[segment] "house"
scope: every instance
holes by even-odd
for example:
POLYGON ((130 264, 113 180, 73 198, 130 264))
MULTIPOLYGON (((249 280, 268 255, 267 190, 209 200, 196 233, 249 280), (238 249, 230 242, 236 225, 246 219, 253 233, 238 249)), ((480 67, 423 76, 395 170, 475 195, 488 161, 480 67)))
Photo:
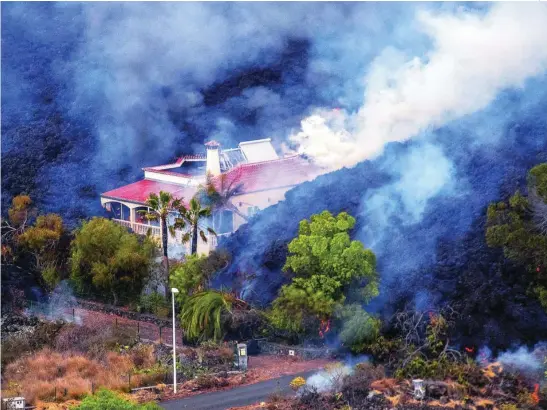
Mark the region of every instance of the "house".
MULTIPOLYGON (((139 211, 147 210, 146 201, 150 193, 168 192, 179 198, 186 204, 206 183, 208 176, 218 192, 235 191, 229 200, 229 205, 215 211, 212 220, 208 222, 214 229, 218 236, 228 235, 235 231, 257 212, 283 200, 287 191, 300 183, 311 180, 321 173, 320 169, 299 155, 279 157, 269 138, 239 143, 238 148, 222 149, 218 142, 212 141, 205 143, 205 154, 184 155, 172 164, 143 168, 145 179, 101 194, 101 204, 110 214, 113 220, 139 234, 151 233, 155 237, 161 238, 160 222, 146 220, 139 211)), ((177 232, 177 236, 168 238, 170 248, 176 249, 183 253, 189 253, 189 244, 181 244, 182 232, 177 232)), ((210 234, 207 243, 200 239, 198 245, 198 253, 206 254, 216 246, 217 238, 210 234)))

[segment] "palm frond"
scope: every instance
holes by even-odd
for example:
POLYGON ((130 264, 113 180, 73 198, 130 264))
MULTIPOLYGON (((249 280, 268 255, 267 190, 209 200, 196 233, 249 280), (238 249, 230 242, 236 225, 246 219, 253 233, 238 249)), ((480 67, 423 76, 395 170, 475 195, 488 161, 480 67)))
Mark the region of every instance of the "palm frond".
POLYGON ((186 243, 190 242, 191 238, 191 236, 190 232, 185 232, 187 233, 184 233, 181 239, 182 241, 182 243, 186 243))
POLYGON ((173 198, 172 194, 164 191, 160 191, 159 196, 159 201, 162 208, 170 207, 169 206, 173 198))
POLYGON ((168 228, 170 235, 174 238, 176 235, 176 230, 174 225, 169 225, 168 228))
POLYGON ((199 234, 200 236, 203 241, 203 242, 207 243, 207 238, 203 230, 199 230, 199 234))
POLYGON ((212 338, 216 340, 220 340, 222 336, 221 316, 225 312, 231 313, 231 302, 225 293, 214 291, 208 291, 196 294, 190 297, 183 306, 180 317, 182 326, 188 338, 194 340, 198 339, 212 338))

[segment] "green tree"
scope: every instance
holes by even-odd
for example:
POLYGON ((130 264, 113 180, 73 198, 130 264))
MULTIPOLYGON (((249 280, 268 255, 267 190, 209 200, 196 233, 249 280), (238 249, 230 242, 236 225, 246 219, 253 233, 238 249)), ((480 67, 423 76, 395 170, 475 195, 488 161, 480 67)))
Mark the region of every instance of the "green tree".
POLYGON ((243 301, 238 299, 229 293, 213 290, 197 293, 187 299, 182 308, 180 316, 181 324, 186 336, 190 340, 200 340, 200 341, 212 339, 216 341, 221 340, 223 335, 222 316, 225 314, 231 314, 233 308, 240 309, 245 309, 248 305, 243 301))
POLYGON ((147 220, 160 221, 161 227, 161 241, 163 256, 164 272, 164 276, 163 280, 165 296, 169 294, 168 282, 169 274, 168 243, 168 232, 173 236, 175 236, 175 231, 182 228, 182 221, 176 218, 174 224, 168 225, 169 213, 182 207, 182 199, 176 198, 170 193, 162 191, 160 191, 158 195, 151 192, 146 201, 146 205, 150 208, 150 211, 139 211, 147 220))
POLYGON ((204 221, 211 217, 212 212, 210 207, 203 207, 198 199, 195 196, 190 202, 188 208, 181 206, 179 208, 180 218, 177 218, 177 222, 182 229, 188 224, 189 230, 183 235, 182 239, 183 243, 191 242, 191 255, 197 254, 198 234, 204 242, 207 243, 207 237, 205 233, 206 232, 216 235, 215 231, 211 228, 203 225, 204 221))
POLYGON ((64 230, 62 218, 56 214, 39 215, 34 225, 26 229, 18 238, 19 245, 33 255, 36 267, 42 274, 45 281, 50 287, 54 287, 60 279, 58 268, 59 263, 57 249, 62 236, 64 234, 64 230))
POLYGON ((177 288, 181 292, 177 294, 177 300, 182 306, 188 297, 196 293, 202 292, 209 289, 211 280, 216 272, 225 267, 229 261, 229 257, 226 253, 213 251, 207 256, 189 255, 184 262, 173 268, 170 277, 170 286, 177 288))
POLYGON ((278 296, 273 303, 270 319, 275 327, 299 332, 303 330, 304 325, 311 317, 318 321, 329 320, 335 309, 343 304, 349 287, 360 288, 359 296, 362 302, 367 302, 378 293, 378 275, 376 271, 376 260, 373 252, 365 248, 361 242, 350 239, 349 232, 355 225, 355 218, 344 212, 335 217, 327 211, 312 216, 310 220, 300 221, 299 235, 288 244, 289 255, 283 270, 294 274, 292 282, 282 287, 278 296))
POLYGON ((112 296, 115 304, 120 294, 132 295, 136 297, 140 294, 151 264, 155 248, 154 242, 149 237, 141 237, 128 231, 123 227, 110 220, 102 218, 94 218, 84 223, 76 232, 72 245, 71 256, 71 277, 80 290, 89 289, 96 291, 108 291, 112 296))
POLYGON ((17 258, 18 248, 18 241, 19 237, 26 229, 37 212, 32 206, 32 201, 30 197, 26 195, 19 195, 12 198, 12 205, 8 210, 8 219, 2 218, 1 225, 2 249, 2 261, 5 262, 14 260, 17 258))
POLYGON ((503 248, 504 254, 507 258, 522 263, 531 279, 531 288, 546 310, 547 308, 547 246, 547 164, 540 164, 530 171, 528 177, 528 196, 523 195, 519 190, 506 202, 491 203, 487 211, 487 222, 486 239, 489 246, 503 248))
POLYGON ((162 408, 153 402, 142 404, 134 403, 125 399, 120 395, 105 389, 101 389, 96 394, 85 397, 79 405, 74 408, 76 410, 159 410, 162 408))

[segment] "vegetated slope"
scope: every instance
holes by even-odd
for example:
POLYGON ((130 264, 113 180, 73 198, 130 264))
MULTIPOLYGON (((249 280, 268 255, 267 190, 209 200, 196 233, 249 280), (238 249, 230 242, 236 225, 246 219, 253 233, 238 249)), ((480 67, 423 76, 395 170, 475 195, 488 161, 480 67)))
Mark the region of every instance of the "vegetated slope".
MULTIPOLYGON (((358 225, 353 236, 361 240, 377 254, 379 271, 382 278, 381 294, 369 308, 387 315, 408 302, 422 310, 445 302, 458 307, 463 315, 458 325, 461 329, 462 342, 473 344, 489 343, 494 347, 506 347, 514 342, 539 340, 547 336, 547 317, 535 299, 526 293, 527 282, 522 268, 505 260, 500 250, 487 248, 485 240, 485 212, 489 202, 507 198, 519 187, 524 188, 527 171, 536 164, 547 160, 546 120, 537 107, 518 117, 518 121, 508 122, 499 135, 485 143, 476 140, 475 135, 448 128, 429 136, 426 142, 417 140, 388 146, 381 158, 321 176, 288 192, 284 201, 263 211, 221 244, 234 256, 231 268, 220 275, 218 284, 231 284, 237 273, 253 274, 243 285, 244 296, 255 303, 266 305, 274 298, 279 288, 288 278, 280 271, 286 259, 287 243, 296 235, 299 221, 326 209, 334 213, 346 211, 357 217, 358 225), (428 168, 428 160, 436 161, 435 157, 419 159, 424 144, 435 146, 451 163, 450 175, 442 188, 422 201, 419 190, 424 188, 410 180, 408 186, 396 184, 398 177, 392 170, 411 164, 407 171, 411 174, 421 167, 428 168), (416 154, 416 162, 406 160, 416 154), (417 201, 408 200, 417 196, 417 201)), ((433 164, 433 175, 437 164, 433 164)))

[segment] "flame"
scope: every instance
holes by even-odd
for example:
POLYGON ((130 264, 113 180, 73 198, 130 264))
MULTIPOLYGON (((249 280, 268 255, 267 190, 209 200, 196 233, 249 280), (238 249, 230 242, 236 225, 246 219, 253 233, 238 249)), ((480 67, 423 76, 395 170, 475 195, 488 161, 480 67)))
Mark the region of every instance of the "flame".
POLYGON ((539 273, 541 271, 541 267, 539 266, 537 266, 536 271, 539 273))
POLYGON ((474 351, 474 347, 469 347, 465 346, 464 348, 466 352, 471 353, 475 352, 474 351))
POLYGON ((488 365, 484 370, 483 368, 483 374, 490 379, 492 379, 500 375, 503 371, 503 367, 500 362, 493 362, 488 365))
POLYGON ((322 338, 324 338, 325 334, 330 330, 330 320, 321 320, 320 326, 319 329, 319 336, 322 338))
POLYGON ((539 396, 539 384, 535 384, 534 387, 534 391, 535 392, 531 393, 532 402, 533 401, 535 405, 539 404, 540 399, 539 396))

